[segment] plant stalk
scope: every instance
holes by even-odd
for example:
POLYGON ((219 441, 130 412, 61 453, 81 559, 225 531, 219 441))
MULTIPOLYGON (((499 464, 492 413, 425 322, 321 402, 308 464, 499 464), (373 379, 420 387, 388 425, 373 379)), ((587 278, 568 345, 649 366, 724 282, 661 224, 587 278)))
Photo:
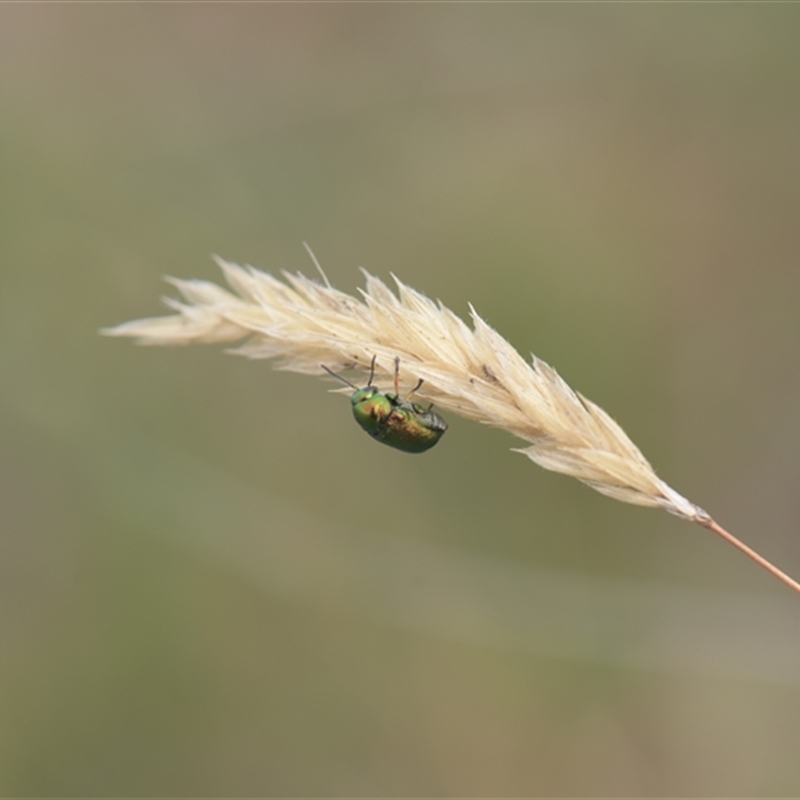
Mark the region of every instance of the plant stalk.
POLYGON ((705 515, 699 515, 692 520, 702 526, 712 531, 746 555, 759 565, 800 595, 800 583, 785 573, 723 528, 714 520, 710 517, 705 515))

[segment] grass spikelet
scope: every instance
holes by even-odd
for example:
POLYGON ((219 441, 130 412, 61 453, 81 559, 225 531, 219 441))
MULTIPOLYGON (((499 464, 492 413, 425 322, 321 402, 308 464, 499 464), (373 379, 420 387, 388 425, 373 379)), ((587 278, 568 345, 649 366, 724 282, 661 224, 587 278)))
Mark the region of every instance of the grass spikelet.
POLYGON ((324 284, 301 275, 284 274, 284 281, 251 267, 242 267, 215 257, 230 289, 206 281, 167 279, 179 292, 183 300, 164 299, 175 315, 128 322, 102 331, 105 335, 135 338, 140 344, 165 345, 244 341, 234 352, 250 358, 278 358, 283 369, 327 377, 321 363, 338 372, 353 371, 368 374, 374 357, 378 375, 392 380, 396 356, 400 359, 401 379, 409 384, 424 380, 419 396, 447 410, 483 424, 505 429, 528 444, 518 451, 546 469, 569 475, 602 493, 623 502, 660 508, 714 531, 799 593, 800 585, 720 527, 704 510, 684 498, 658 477, 648 461, 608 413, 571 388, 552 367, 534 355, 529 363, 470 306, 471 327, 441 303, 436 303, 395 278, 396 291, 365 271, 366 285, 357 298, 333 288, 320 269, 324 284))

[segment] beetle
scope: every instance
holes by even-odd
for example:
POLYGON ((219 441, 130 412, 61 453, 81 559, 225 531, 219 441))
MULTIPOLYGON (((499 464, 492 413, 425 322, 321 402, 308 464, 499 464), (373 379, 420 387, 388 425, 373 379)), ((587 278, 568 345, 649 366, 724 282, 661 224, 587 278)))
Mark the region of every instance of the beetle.
POLYGON ((410 453, 422 453, 436 445, 448 428, 444 419, 431 410, 433 405, 426 407, 408 400, 424 384, 421 378, 414 388, 401 401, 399 387, 399 357, 395 357, 394 393, 382 391, 372 384, 377 358, 373 355, 368 384, 361 389, 326 366, 321 365, 326 372, 354 389, 350 399, 355 420, 371 437, 391 447, 410 453))

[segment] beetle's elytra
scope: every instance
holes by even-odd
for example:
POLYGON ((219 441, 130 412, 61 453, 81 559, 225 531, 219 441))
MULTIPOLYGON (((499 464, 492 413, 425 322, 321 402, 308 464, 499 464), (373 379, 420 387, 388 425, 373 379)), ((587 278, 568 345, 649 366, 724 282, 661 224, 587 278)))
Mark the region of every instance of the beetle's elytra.
POLYGON ((355 420, 373 438, 391 447, 410 453, 422 453, 437 444, 448 427, 444 419, 430 409, 408 400, 423 384, 422 378, 402 401, 399 390, 399 358, 395 359, 394 393, 382 392, 373 384, 376 358, 372 357, 370 377, 367 386, 361 388, 321 364, 328 373, 355 389, 350 399, 355 420))

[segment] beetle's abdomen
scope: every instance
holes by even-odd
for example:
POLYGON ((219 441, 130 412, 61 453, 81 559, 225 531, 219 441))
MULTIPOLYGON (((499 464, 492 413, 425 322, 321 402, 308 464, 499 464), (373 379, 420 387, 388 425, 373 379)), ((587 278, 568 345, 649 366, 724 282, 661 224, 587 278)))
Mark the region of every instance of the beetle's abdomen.
POLYGON ((400 450, 411 453, 418 453, 425 452, 436 444, 447 429, 447 425, 442 418, 432 412, 419 413, 415 409, 404 406, 399 406, 394 409, 380 428, 373 435, 378 441, 400 450))

